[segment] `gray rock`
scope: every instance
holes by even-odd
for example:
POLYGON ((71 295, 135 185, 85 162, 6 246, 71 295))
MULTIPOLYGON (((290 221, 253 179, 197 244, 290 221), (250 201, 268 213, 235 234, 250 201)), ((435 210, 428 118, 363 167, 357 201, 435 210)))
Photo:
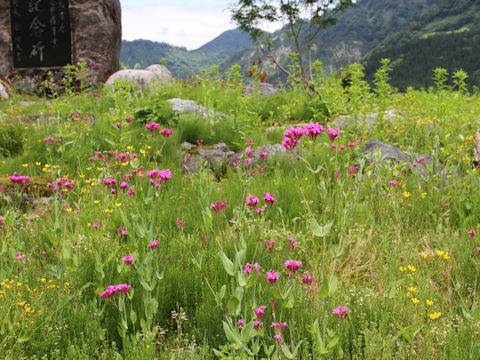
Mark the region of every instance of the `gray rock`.
POLYGON ((406 163, 412 170, 415 168, 412 164, 416 163, 416 168, 421 174, 425 174, 427 164, 432 164, 432 160, 431 156, 426 154, 412 153, 408 153, 401 150, 393 146, 379 141, 374 139, 370 139, 372 140, 368 140, 362 148, 365 154, 368 158, 374 160, 373 156, 375 152, 379 152, 382 164, 389 161, 394 164, 401 162, 406 163), (423 159, 423 161, 416 161, 419 159, 423 159))
POLYGON ((188 100, 177 98, 167 99, 168 102, 172 104, 172 109, 177 112, 189 114, 198 114, 203 117, 207 117, 208 113, 207 109, 203 106, 192 100, 188 100))
POLYGON ((5 86, 0 82, 0 100, 5 100, 9 99, 9 95, 8 94, 5 86))
POLYGON ((118 71, 109 77, 104 86, 114 86, 115 81, 117 80, 134 81, 137 88, 149 89, 153 88, 155 83, 160 83, 158 76, 153 72, 145 70, 126 69, 118 71))
POLYGON ((473 149, 474 159, 476 163, 475 165, 476 165, 480 164, 480 129, 478 129, 475 134, 473 138, 474 147, 473 149))
POLYGON ((144 70, 153 72, 159 80, 163 83, 170 82, 174 80, 174 78, 170 71, 164 66, 159 64, 154 64, 149 66, 144 70))
POLYGON ((266 97, 276 94, 281 92, 281 88, 277 86, 267 83, 261 83, 253 84, 255 83, 250 83, 244 87, 243 94, 247 95, 251 95, 256 93, 257 90, 259 96, 266 97))
POLYGON ((221 143, 215 145, 211 148, 205 147, 199 147, 197 152, 193 154, 187 154, 184 159, 183 164, 184 171, 188 173, 193 173, 198 171, 199 165, 199 159, 203 162, 208 162, 212 169, 216 166, 221 165, 230 156, 234 154, 226 144, 221 143))

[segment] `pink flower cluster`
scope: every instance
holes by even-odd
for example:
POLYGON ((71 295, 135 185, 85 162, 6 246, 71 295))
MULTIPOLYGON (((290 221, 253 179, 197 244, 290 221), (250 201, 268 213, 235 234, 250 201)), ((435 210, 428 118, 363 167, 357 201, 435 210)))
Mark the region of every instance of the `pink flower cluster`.
POLYGON ((253 269, 257 269, 257 275, 260 276, 261 274, 259 270, 260 269, 260 265, 257 263, 252 264, 248 263, 244 266, 243 274, 244 273, 248 273, 246 274, 251 275, 253 271, 253 269))
MULTIPOLYGON (((245 204, 247 205, 253 210, 259 214, 263 212, 263 208, 259 208, 255 209, 256 207, 260 202, 259 198, 255 196, 250 193, 246 200, 245 199, 245 204)), ((268 207, 271 207, 276 201, 274 194, 268 193, 264 193, 264 199, 268 207)))
POLYGON ((127 265, 130 266, 135 260, 133 256, 129 255, 127 256, 122 257, 122 261, 127 265))
POLYGON ((56 141, 53 137, 47 137, 42 140, 46 143, 54 142, 61 143, 62 143, 63 140, 60 138, 59 137, 56 141))
POLYGON ((174 134, 174 130, 172 129, 165 129, 167 128, 160 130, 159 133, 166 138, 167 138, 173 134, 174 134))
POLYGON ((267 280, 268 281, 273 285, 280 277, 280 275, 279 274, 272 271, 273 272, 266 272, 266 274, 265 276, 267 280))
POLYGON ((288 260, 286 261, 285 261, 284 265, 290 272, 295 273, 298 269, 298 268, 303 266, 302 263, 303 262, 297 261, 288 260))
POLYGON ((154 132, 160 128, 161 124, 157 123, 152 121, 152 122, 149 123, 145 125, 145 128, 151 132, 151 136, 153 137, 154 136, 154 132))
POLYGON ((227 201, 225 200, 221 201, 217 200, 216 202, 211 204, 210 207, 210 209, 212 209, 217 213, 223 210, 227 207, 227 201))
POLYGON ((106 290, 100 293, 98 297, 102 297, 105 299, 110 299, 112 298, 119 292, 124 295, 131 289, 131 286, 126 284, 119 284, 115 285, 109 285, 106 290))
POLYGON ((137 158, 137 154, 134 153, 132 154, 121 153, 115 156, 115 158, 119 160, 122 163, 124 163, 128 161, 128 160, 132 160, 136 158, 137 158))
POLYGON ((157 248, 159 244, 159 241, 157 240, 152 241, 149 245, 148 243, 148 246, 149 248, 153 250, 157 248))
POLYGON ((333 309, 332 312, 332 313, 337 315, 339 319, 340 318, 346 318, 348 315, 348 313, 351 313, 351 310, 345 306, 340 306, 338 307, 333 309))
POLYGON ((73 181, 70 182, 68 178, 66 177, 62 177, 64 178, 56 179, 54 182, 54 184, 49 182, 46 186, 47 186, 47 188, 55 192, 60 192, 62 195, 65 191, 64 189, 72 190, 76 185, 77 184, 73 181))
POLYGON ((275 328, 281 331, 282 332, 284 332, 285 328, 289 326, 288 325, 287 322, 272 322, 271 326, 269 327, 274 328, 275 328))
POLYGON ((9 176, 10 181, 15 184, 26 184, 30 182, 30 177, 28 176, 21 176, 16 172, 14 172, 13 176, 9 176))
POLYGON ((168 169, 163 169, 161 170, 155 169, 146 172, 146 174, 151 178, 149 183, 153 186, 159 187, 161 184, 171 178, 172 174, 170 170, 168 169))
POLYGON ((299 144, 302 137, 304 136, 308 136, 315 140, 317 136, 326 131, 327 132, 332 143, 335 139, 335 138, 339 136, 340 132, 338 128, 336 129, 330 128, 326 129, 321 125, 317 122, 316 124, 312 122, 307 124, 303 127, 292 127, 286 130, 282 143, 282 146, 288 150, 292 150, 299 144))
POLYGON ((258 205, 259 201, 258 197, 254 196, 250 193, 246 200, 245 199, 245 204, 247 204, 252 210, 258 205))

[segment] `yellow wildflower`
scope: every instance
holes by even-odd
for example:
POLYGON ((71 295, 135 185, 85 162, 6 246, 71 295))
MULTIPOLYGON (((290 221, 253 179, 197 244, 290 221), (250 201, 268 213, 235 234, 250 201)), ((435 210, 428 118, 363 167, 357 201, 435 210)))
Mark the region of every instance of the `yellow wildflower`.
POLYGON ((421 253, 420 255, 423 259, 427 259, 428 255, 427 253, 421 253))
POLYGON ((415 292, 416 290, 416 288, 414 287, 410 287, 407 289, 411 292, 415 292))
POLYGON ((414 266, 410 265, 407 266, 407 267, 409 271, 414 272, 416 271, 416 268, 414 266))
POLYGON ((417 304, 419 302, 418 298, 413 298, 411 299, 413 304, 417 304))
POLYGON ((408 199, 411 195, 409 192, 405 191, 404 192, 403 194, 406 199, 408 199))
POLYGON ((440 256, 444 255, 444 251, 436 250, 436 254, 439 256, 440 256))
POLYGON ((434 302, 430 300, 428 300, 427 298, 426 303, 428 306, 432 306, 434 302))
POLYGON ((400 267, 400 271, 405 272, 406 270, 406 268, 404 267, 400 267))
POLYGON ((434 312, 434 313, 429 315, 432 321, 433 320, 434 320, 440 317, 443 314, 440 312, 434 312))
POLYGON ((444 259, 447 260, 451 257, 449 256, 448 252, 445 252, 445 254, 443 256, 444 259))

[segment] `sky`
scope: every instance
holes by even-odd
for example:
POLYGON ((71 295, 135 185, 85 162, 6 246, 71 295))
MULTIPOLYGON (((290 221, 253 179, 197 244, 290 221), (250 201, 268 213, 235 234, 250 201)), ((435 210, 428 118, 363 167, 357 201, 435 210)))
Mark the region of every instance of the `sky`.
MULTIPOLYGON (((185 47, 190 50, 196 49, 227 30, 235 28, 234 24, 230 22, 230 12, 228 8, 233 4, 235 0, 126 0, 120 0, 122 8, 122 24, 123 40, 143 39, 169 43, 173 45, 185 47)), ((274 26, 267 30, 272 30, 280 26, 274 26)))

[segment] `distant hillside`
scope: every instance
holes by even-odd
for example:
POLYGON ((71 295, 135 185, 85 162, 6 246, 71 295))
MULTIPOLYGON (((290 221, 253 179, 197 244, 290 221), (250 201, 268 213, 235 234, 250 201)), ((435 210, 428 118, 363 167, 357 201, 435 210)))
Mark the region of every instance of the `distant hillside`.
POLYGON ((392 84, 402 89, 411 86, 427 88, 433 84, 432 76, 434 68, 439 67, 446 68, 451 74, 461 68, 469 74, 468 84, 480 86, 480 2, 476 0, 444 0, 439 6, 432 9, 426 13, 416 22, 402 31, 386 38, 365 59, 366 69, 369 76, 373 74, 381 59, 387 57, 393 61, 392 84))
MULTIPOLYGON (((320 32, 315 41, 312 51, 313 60, 321 60, 326 70, 334 70, 342 66, 355 62, 361 61, 364 57, 368 53, 387 37, 404 29, 417 19, 425 11, 439 4, 443 0, 358 0, 355 7, 349 9, 338 15, 338 24, 320 32)), ((225 70, 235 63, 241 64, 245 70, 254 59, 261 58, 267 71, 270 81, 278 81, 283 77, 272 64, 268 62, 256 48, 252 47, 232 56, 223 65, 221 69, 225 70)), ((275 32, 272 36, 278 57, 283 65, 287 65, 289 61, 289 55, 294 49, 292 41, 287 35, 286 29, 275 32)))
POLYGON ((253 42, 248 34, 239 30, 238 28, 233 30, 229 30, 224 32, 217 37, 194 51, 217 52, 236 53, 249 47, 255 46, 254 42, 253 42))
POLYGON ((147 67, 152 64, 159 63, 164 59, 166 62, 165 64, 175 77, 186 78, 193 74, 200 74, 202 69, 207 69, 211 66, 216 64, 227 56, 222 53, 217 53, 201 51, 189 51, 183 47, 178 47, 163 43, 146 40, 141 40, 127 41, 123 40, 120 57, 120 61, 125 65, 132 68, 137 65, 142 69, 147 67))

